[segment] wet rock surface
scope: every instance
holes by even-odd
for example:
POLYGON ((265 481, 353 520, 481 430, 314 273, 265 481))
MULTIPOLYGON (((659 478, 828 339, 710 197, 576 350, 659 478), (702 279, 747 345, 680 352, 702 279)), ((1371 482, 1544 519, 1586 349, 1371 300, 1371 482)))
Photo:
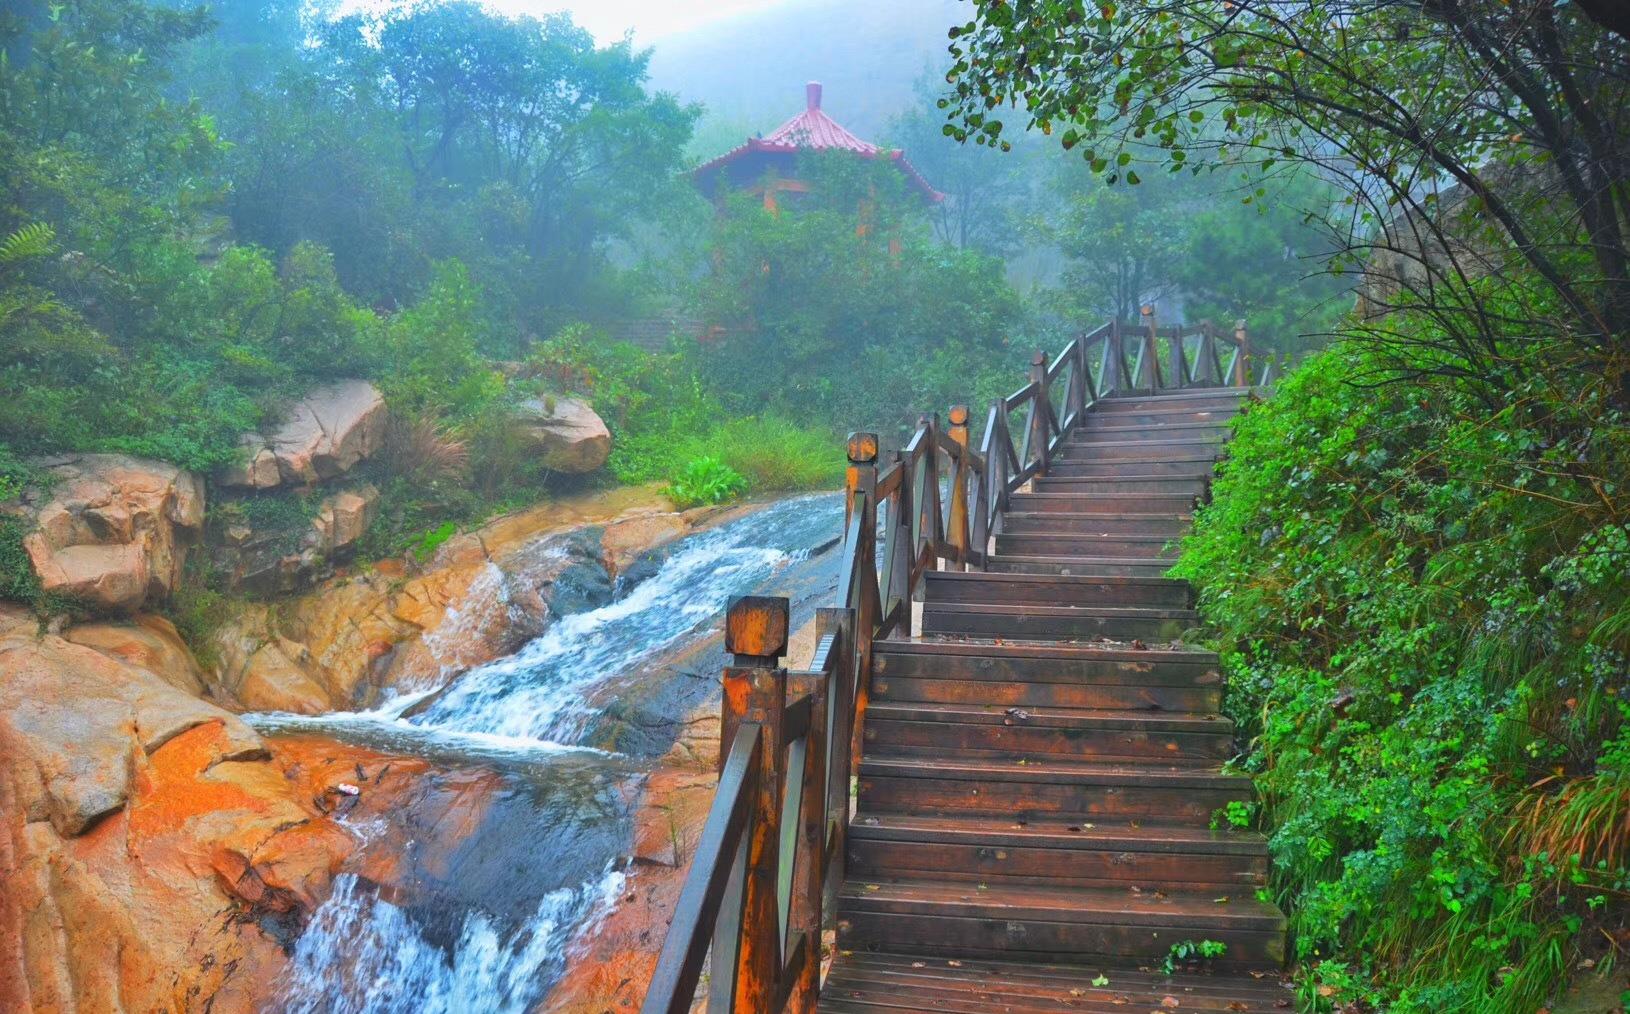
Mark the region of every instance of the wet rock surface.
POLYGON ((523 400, 517 407, 517 417, 522 435, 535 452, 541 465, 550 470, 574 474, 593 472, 603 467, 610 454, 612 443, 611 435, 605 423, 586 402, 569 396, 523 400))
POLYGON ((243 461, 216 474, 215 479, 222 488, 268 490, 283 486, 309 486, 343 475, 379 450, 384 438, 388 412, 383 396, 371 383, 361 380, 346 380, 314 388, 288 408, 285 421, 268 435, 246 434, 241 438, 243 461))
POLYGON ((330 882, 355 840, 301 796, 258 734, 232 715, 193 696, 144 666, 164 657, 142 631, 82 630, 80 644, 18 623, 0 633, 0 999, 0 1010, 255 1010, 284 961, 283 945, 328 890, 330 882))
POLYGON ((35 525, 23 543, 45 593, 68 596, 98 611, 130 612, 167 595, 178 585, 188 548, 199 538, 205 517, 203 483, 193 474, 170 465, 116 454, 80 454, 38 461, 49 477, 47 486, 25 492, 19 504, 35 525))

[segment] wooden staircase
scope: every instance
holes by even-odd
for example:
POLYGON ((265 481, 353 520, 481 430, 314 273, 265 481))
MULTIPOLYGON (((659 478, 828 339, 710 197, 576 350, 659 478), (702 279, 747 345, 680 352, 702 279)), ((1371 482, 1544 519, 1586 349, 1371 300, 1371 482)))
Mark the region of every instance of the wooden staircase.
POLYGON ((1221 770, 1234 751, 1232 723, 1219 714, 1221 684, 1216 655, 1171 643, 1197 622, 1188 585, 1163 576, 1212 469, 1243 391, 1213 389, 1099 400, 1027 491, 1013 493, 985 571, 926 573, 919 637, 878 640, 872 647, 872 684, 837 918, 839 955, 819 1002, 822 1011, 1111 1009, 1126 1003, 1233 1011, 1282 1010, 1283 988, 1245 973, 1276 970, 1283 960, 1285 919, 1275 906, 1256 899, 1267 873, 1266 843, 1258 833, 1212 828, 1217 810, 1252 797, 1249 779, 1221 770), (1207 964, 1219 974, 1173 978, 1155 972, 1176 943, 1218 941, 1227 949, 1207 964))

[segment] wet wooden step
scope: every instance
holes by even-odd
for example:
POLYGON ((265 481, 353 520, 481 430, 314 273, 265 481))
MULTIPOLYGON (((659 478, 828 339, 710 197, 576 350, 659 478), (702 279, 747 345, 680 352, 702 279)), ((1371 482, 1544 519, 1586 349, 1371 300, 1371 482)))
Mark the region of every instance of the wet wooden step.
POLYGON ((1226 419, 1194 419, 1187 416, 1151 422, 1129 419, 1121 415, 1094 415, 1089 413, 1081 426, 1072 431, 1065 446, 1091 444, 1102 440, 1155 438, 1162 439, 1194 438, 1219 442, 1227 438, 1231 430, 1226 419))
POLYGON ((1256 833, 1121 822, 1049 820, 1022 822, 1001 818, 966 816, 940 817, 861 813, 852 823, 848 846, 848 869, 854 877, 944 878, 951 881, 1002 882, 1151 890, 1201 890, 1229 894, 1253 890, 1265 883, 1268 861, 1266 838, 1256 833))
POLYGON ((957 1014, 999 1011, 1008 1014, 1058 1014, 1061 1010, 1086 1014, 1123 1014, 1173 1010, 1164 1003, 1169 996, 1179 1004, 1178 1011, 1225 1012, 1232 1014, 1281 1014, 1295 994, 1275 977, 1229 976, 1182 973, 1170 975, 1107 963, 1089 965, 959 959, 910 953, 853 952, 839 955, 832 965, 818 1010, 835 1014, 874 1014, 929 1010, 957 1014))
POLYGON ((1214 463, 1212 459, 1131 460, 1063 457, 1052 461, 1046 474, 1050 477, 1173 476, 1209 480, 1214 472, 1214 463))
POLYGON ((1099 460, 1123 459, 1127 460, 1214 459, 1223 447, 1221 442, 1179 439, 1121 439, 1096 442, 1090 445, 1094 457, 1099 460))
POLYGON ((1190 713, 1046 707, 1009 707, 987 702, 940 704, 878 700, 867 712, 864 730, 865 749, 875 756, 951 756, 977 758, 1060 757, 1069 759, 1120 762, 1148 761, 1173 764, 1217 764, 1233 754, 1233 723, 1219 716, 1190 713))
POLYGON ((1061 477, 1043 476, 1033 480, 1033 491, 1037 493, 1112 494, 1152 494, 1164 497, 1184 497, 1192 500, 1205 492, 1210 480, 1180 476, 1163 476, 1140 473, 1135 475, 1101 476, 1065 476, 1061 477))
POLYGON ((1185 532, 1190 525, 1191 517, 1188 513, 1111 515, 1060 511, 1011 511, 1002 517, 1002 530, 1009 534, 1034 533, 1067 533, 1145 535, 1175 537, 1185 532))
POLYGON ((988 564, 989 571, 1001 573, 1047 574, 1100 577, 1126 576, 1156 578, 1164 577, 1171 565, 1171 561, 1154 558, 1134 558, 1058 557, 1019 555, 993 555, 988 564))
POLYGON ((1134 515, 1139 516, 1155 515, 1192 514, 1195 498, 1190 494, 1156 494, 1122 493, 1084 489, 1078 492, 1016 493, 1011 496, 1009 510, 1015 513, 1063 513, 1106 516, 1134 515))
MULTIPOLYGON (((942 572, 927 572, 924 597, 926 602, 1007 604, 1152 606, 1185 609, 1193 606, 1193 593, 1187 582, 1173 579, 1137 577, 1106 577, 1094 578, 1060 575, 1005 574, 985 572, 942 572)), ((1063 517, 1068 519, 1081 518, 1086 525, 1097 519, 1089 515, 1025 515, 1029 518, 1063 517)))
POLYGON ((1147 558, 1174 561, 1179 554, 1177 548, 1178 537, 1166 535, 1144 535, 1031 532, 1021 533, 1004 533, 995 537, 995 552, 1004 555, 1051 557, 1147 558))
POLYGON ((1248 778, 1190 766, 1025 760, 1009 762, 944 758, 863 757, 859 774, 859 806, 864 811, 947 815, 995 813, 1021 819, 1066 815, 1089 819, 1122 819, 1208 827, 1215 813, 1232 801, 1248 801, 1253 795, 1248 778))
POLYGON ((945 651, 898 650, 900 642, 882 642, 874 647, 873 701, 1000 704, 1000 706, 1135 709, 1201 712, 1215 710, 1220 702, 1221 680, 1215 658, 1204 653, 1144 652, 1078 648, 1072 645, 1018 645, 963 641, 935 645, 945 651))
POLYGON ((1122 640, 1163 641, 1175 639, 1198 622, 1193 610, 1152 607, 1056 606, 1029 604, 950 603, 933 601, 924 603, 921 628, 924 635, 953 635, 1039 639, 1088 640, 1099 638, 1122 640))
POLYGON ((1125 412, 1174 411, 1210 410, 1215 411, 1238 411, 1248 395, 1243 389, 1196 389, 1178 393, 1146 394, 1116 394, 1097 400, 1088 410, 1094 414, 1112 414, 1125 412))
POLYGON ((1211 685, 1220 681, 1218 655, 1207 650, 1159 647, 1134 648, 1123 645, 1076 645, 981 639, 948 640, 930 639, 885 639, 874 642, 874 673, 891 677, 934 673, 993 680, 1028 679, 1056 682, 1152 682, 1167 685, 1211 685))
POLYGON ((886 950, 891 942, 908 941, 914 950, 932 954, 1068 956, 1073 960, 1100 957, 1158 961, 1179 941, 1208 939, 1222 942, 1228 948, 1215 965, 1228 968, 1275 967, 1283 960, 1284 916, 1273 907, 1256 901, 1248 890, 1225 896, 1196 892, 1175 893, 997 883, 978 885, 907 879, 852 880, 839 893, 838 946, 855 950, 886 950))

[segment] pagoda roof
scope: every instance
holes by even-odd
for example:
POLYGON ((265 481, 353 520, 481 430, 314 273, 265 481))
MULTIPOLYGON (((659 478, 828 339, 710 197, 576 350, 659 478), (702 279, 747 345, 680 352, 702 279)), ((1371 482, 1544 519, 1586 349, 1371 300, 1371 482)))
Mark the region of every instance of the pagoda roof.
POLYGON ((900 149, 886 149, 858 137, 831 118, 821 107, 822 87, 818 81, 806 84, 806 108, 767 135, 747 139, 744 143, 701 165, 693 173, 699 182, 715 174, 730 164, 754 153, 794 154, 806 151, 845 151, 869 158, 884 158, 890 161, 928 201, 937 202, 944 198, 910 162, 900 149))

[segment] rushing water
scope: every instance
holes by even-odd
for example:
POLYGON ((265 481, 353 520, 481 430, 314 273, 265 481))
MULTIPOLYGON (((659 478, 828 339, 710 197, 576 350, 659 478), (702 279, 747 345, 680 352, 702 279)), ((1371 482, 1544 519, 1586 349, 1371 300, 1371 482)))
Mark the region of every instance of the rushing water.
MULTIPOLYGON (((467 864, 486 870, 487 886, 417 906, 388 901, 375 886, 344 874, 295 944, 291 973, 274 1009, 343 1014, 403 1014, 410 1011, 522 1012, 560 976, 574 942, 603 918, 621 892, 624 877, 613 861, 626 839, 626 813, 620 813, 608 787, 637 776, 638 765, 580 744, 599 712, 591 702, 594 687, 634 671, 659 656, 715 629, 729 596, 768 589, 776 577, 834 541, 841 525, 841 500, 827 495, 788 500, 677 543, 650 575, 604 607, 556 618, 543 634, 509 657, 470 669, 439 694, 402 696, 370 712, 313 717, 256 716, 256 724, 267 731, 313 731, 405 752, 523 771, 515 817, 466 851, 481 855, 467 864), (535 905, 512 911, 521 897, 535 898, 535 905)), ((448 879, 467 885, 484 874, 460 869, 448 879)))

